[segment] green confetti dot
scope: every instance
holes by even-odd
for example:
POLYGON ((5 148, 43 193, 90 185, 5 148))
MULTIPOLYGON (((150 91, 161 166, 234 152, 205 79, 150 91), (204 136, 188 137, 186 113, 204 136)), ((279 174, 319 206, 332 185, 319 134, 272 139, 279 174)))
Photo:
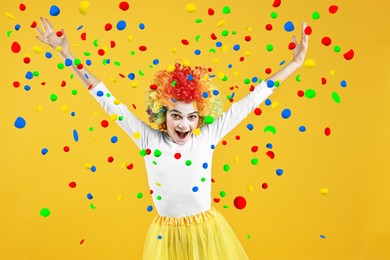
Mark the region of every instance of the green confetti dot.
POLYGON ((198 42, 201 36, 199 35, 198 34, 195 38, 196 42, 198 42))
POLYGON ((268 131, 274 134, 276 134, 276 128, 273 126, 269 125, 264 128, 264 132, 267 132, 268 131))
POLYGON ((221 35, 225 37, 228 36, 229 33, 228 30, 223 30, 221 33, 221 35))
POLYGON ((140 76, 144 76, 145 75, 143 71, 141 70, 139 70, 139 74, 140 76))
POLYGON ((228 207, 228 205, 224 205, 223 208, 227 209, 228 207))
POLYGON ((258 158, 255 158, 251 159, 252 166, 253 165, 258 165, 258 158))
POLYGON ((55 94, 51 94, 50 96, 50 100, 52 101, 56 101, 58 98, 59 97, 55 94))
POLYGON ((135 51, 131 51, 130 54, 134 56, 135 55, 135 51))
POLYGON ((94 131, 94 128, 93 127, 89 127, 89 131, 92 132, 94 131))
POLYGON ((139 200, 140 199, 143 197, 143 193, 139 192, 138 192, 136 196, 139 200))
POLYGON ((214 53, 216 53, 216 50, 213 48, 212 47, 209 51, 209 52, 214 53))
POLYGON ((46 217, 50 216, 51 213, 49 209, 45 208, 43 208, 40 210, 40 214, 42 217, 46 217))
POLYGON ((268 51, 272 51, 274 48, 275 47, 271 44, 267 44, 266 49, 268 51))
POLYGON ((270 16, 271 16, 272 19, 276 19, 278 16, 279 15, 275 12, 271 12, 270 16))
POLYGON ((186 160, 185 164, 188 166, 190 166, 192 163, 192 161, 190 160, 186 160))
POLYGON ((313 11, 312 18, 312 19, 316 20, 320 18, 320 16, 319 12, 315 11, 314 13, 313 11))
POLYGON ((204 177, 200 179, 202 180, 200 181, 205 182, 206 180, 206 178, 204 177))
POLYGON ((77 58, 75 58, 74 61, 75 66, 77 66, 81 64, 81 60, 77 58))
POLYGON ((62 63, 58 63, 57 67, 60 69, 64 69, 65 65, 62 63))
POLYGON ((225 74, 224 77, 223 76, 222 81, 227 81, 228 79, 228 78, 225 74))
POLYGON ((73 95, 77 95, 78 93, 78 91, 76 90, 72 90, 71 93, 73 95))
POLYGON ((160 200, 163 198, 160 196, 161 195, 157 196, 157 198, 155 199, 160 200))
POLYGON ((224 6, 222 11, 224 15, 225 14, 229 14, 231 11, 230 7, 228 6, 224 6))
POLYGON ((232 35, 236 35, 236 31, 232 31, 232 35))
POLYGON ((340 52, 341 51, 341 47, 337 45, 335 46, 334 47, 334 51, 336 52, 340 52))
POLYGON ((297 82, 301 82, 300 76, 302 75, 298 74, 295 79, 296 79, 297 82))
POLYGON ((153 164, 156 165, 157 165, 157 162, 156 161, 152 161, 153 164))
POLYGON ((119 116, 118 119, 120 121, 121 121, 125 118, 123 116, 119 116))
POLYGON ((87 56, 91 56, 91 53, 89 52, 84 52, 84 55, 87 56))
POLYGON ((119 66, 122 64, 118 61, 116 61, 115 60, 114 65, 119 66))
POLYGON ((250 84, 251 80, 249 78, 245 78, 244 81, 245 84, 250 84))
POLYGON ((212 124, 214 122, 214 118, 211 116, 206 116, 204 120, 205 124, 212 124))
POLYGON ((221 197, 225 197, 226 196, 226 192, 225 191, 221 191, 220 194, 221 197))
POLYGON ((196 18, 195 23, 202 23, 202 19, 197 19, 196 18))
POLYGON ((34 78, 35 77, 39 76, 39 72, 38 71, 34 71, 33 74, 34 78))
POLYGON ((279 81, 275 81, 274 83, 274 87, 279 87, 280 86, 280 82, 279 81))
POLYGON ((98 40, 97 39, 93 41, 94 46, 97 47, 98 47, 98 40))
POLYGON ((143 150, 140 150, 140 155, 142 156, 146 156, 147 153, 145 149, 141 149, 143 150))
POLYGON ((333 100, 337 103, 340 103, 341 99, 340 101, 340 97, 338 93, 334 92, 332 92, 332 96, 333 100))
POLYGON ((248 234, 247 237, 248 240, 252 237, 248 234))
POLYGON ((230 166, 227 164, 226 163, 223 167, 223 169, 226 173, 227 172, 230 170, 230 166))
POLYGON ((310 98, 310 99, 315 97, 316 95, 316 94, 315 90, 311 89, 307 89, 305 92, 305 97, 310 98))
POLYGON ((93 203, 90 203, 90 208, 92 209, 96 209, 96 207, 97 206, 93 205, 93 203))

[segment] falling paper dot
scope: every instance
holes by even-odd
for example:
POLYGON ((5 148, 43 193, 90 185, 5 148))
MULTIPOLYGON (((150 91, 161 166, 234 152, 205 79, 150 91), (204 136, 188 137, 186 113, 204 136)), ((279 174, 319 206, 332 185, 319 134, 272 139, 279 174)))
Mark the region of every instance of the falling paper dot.
POLYGON ((353 49, 351 49, 343 55, 346 60, 350 60, 354 57, 354 53, 353 49))
POLYGON ((285 23, 284 27, 285 31, 290 32, 294 30, 295 28, 292 22, 290 21, 289 21, 285 23))
POLYGON ((287 119, 291 116, 291 110, 289 109, 285 109, 283 110, 281 116, 282 114, 282 118, 287 119))
POLYGON ((11 48, 12 52, 17 53, 19 53, 21 51, 21 47, 19 43, 17 42, 13 42, 11 46, 11 48))
POLYGON ((40 215, 43 217, 47 217, 51 215, 49 214, 51 214, 49 209, 45 208, 43 208, 40 210, 40 215))
POLYGON ((191 13, 195 12, 197 8, 195 4, 191 3, 190 3, 185 6, 185 10, 189 13, 191 13))
POLYGON ((25 127, 26 126, 26 122, 24 118, 20 117, 19 117, 15 120, 14 125, 15 127, 21 129, 25 127))
POLYGON ((124 1, 119 4, 119 8, 124 11, 127 11, 129 9, 129 5, 128 2, 124 1))
POLYGON ((88 1, 82 1, 79 5, 79 12, 84 15, 86 15, 87 10, 90 4, 90 2, 88 1))
POLYGON ((60 13, 60 8, 58 6, 54 5, 52 5, 49 12, 51 16, 58 16, 60 13))
POLYGON ((234 200, 234 205, 237 209, 241 209, 240 210, 245 208, 247 203, 245 198, 241 196, 237 196, 234 200))

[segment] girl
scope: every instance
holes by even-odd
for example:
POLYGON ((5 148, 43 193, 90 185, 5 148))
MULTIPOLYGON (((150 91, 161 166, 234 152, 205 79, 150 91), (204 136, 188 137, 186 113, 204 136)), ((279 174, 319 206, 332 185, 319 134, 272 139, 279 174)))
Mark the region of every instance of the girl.
MULTIPOLYGON (((303 64, 308 46, 308 37, 304 32, 307 23, 303 23, 301 40, 299 44, 293 35, 296 47, 293 51, 293 60, 274 75, 259 84, 244 98, 230 106, 227 112, 221 114, 221 104, 217 95, 213 95, 214 88, 210 81, 210 74, 207 68, 193 67, 177 64, 166 70, 158 72, 148 90, 147 103, 147 111, 150 122, 158 123, 158 130, 152 128, 133 115, 124 104, 117 101, 102 82, 81 65, 72 65, 73 71, 107 113, 115 118, 120 127, 129 135, 139 148, 144 157, 150 189, 158 215, 151 224, 146 239, 144 249, 144 259, 249 259, 242 246, 229 225, 220 212, 211 206, 211 178, 212 158, 214 149, 221 139, 267 98, 275 89, 274 82, 281 83, 303 64)), ((58 37, 54 28, 47 19, 41 18, 43 30, 36 27, 39 35, 37 39, 57 50, 59 55, 65 60, 74 61, 65 32, 61 30, 62 36, 58 37)))

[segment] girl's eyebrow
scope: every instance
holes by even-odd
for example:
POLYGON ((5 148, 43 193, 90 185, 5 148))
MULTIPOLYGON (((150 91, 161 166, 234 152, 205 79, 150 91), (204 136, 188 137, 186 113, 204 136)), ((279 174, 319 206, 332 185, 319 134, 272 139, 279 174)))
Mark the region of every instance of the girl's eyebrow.
MULTIPOLYGON (((173 112, 177 113, 182 114, 181 112, 175 109, 174 109, 169 112, 173 112)), ((195 111, 190 113, 187 115, 198 114, 198 111, 195 111)))

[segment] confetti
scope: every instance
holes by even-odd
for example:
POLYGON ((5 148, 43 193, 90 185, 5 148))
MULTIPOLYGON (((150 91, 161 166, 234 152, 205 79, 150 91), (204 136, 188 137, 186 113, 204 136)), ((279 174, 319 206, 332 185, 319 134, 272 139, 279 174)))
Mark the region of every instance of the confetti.
POLYGON ((24 118, 22 117, 17 117, 14 123, 14 126, 19 129, 21 129, 25 127, 26 126, 26 122, 24 118))
POLYGON ((122 11, 127 11, 129 8, 129 3, 125 1, 121 1, 123 2, 120 2, 119 7, 122 11))
POLYGON ((284 30, 288 32, 291 32, 295 29, 294 24, 290 21, 289 21, 285 23, 284 26, 284 30))
POLYGON ((291 115, 291 110, 289 109, 284 109, 281 114, 282 118, 284 119, 288 119, 291 115))
POLYGON ((60 8, 58 6, 54 5, 53 4, 50 8, 49 13, 51 16, 58 16, 60 13, 60 8))
POLYGON ((315 67, 316 64, 314 60, 312 59, 306 59, 304 62, 304 67, 308 68, 312 68, 315 67))
POLYGON ((355 50, 351 49, 349 51, 343 54, 343 57, 347 60, 351 60, 354 56, 354 51, 355 50))
POLYGON ((338 11, 338 6, 336 5, 331 5, 328 9, 329 13, 334 14, 338 11))
POLYGON ((234 202, 233 202, 235 207, 240 210, 244 209, 246 207, 247 203, 245 198, 241 196, 237 196, 234 200, 234 202))
POLYGON ((186 12, 191 13, 195 12, 197 9, 196 5, 192 3, 190 3, 186 5, 185 8, 186 12))
POLYGON ((42 217, 46 217, 50 216, 51 213, 49 209, 47 208, 43 208, 40 210, 40 214, 42 217))
POLYGON ((11 49, 13 53, 19 53, 21 51, 21 47, 19 43, 17 42, 13 42, 11 46, 11 49))

